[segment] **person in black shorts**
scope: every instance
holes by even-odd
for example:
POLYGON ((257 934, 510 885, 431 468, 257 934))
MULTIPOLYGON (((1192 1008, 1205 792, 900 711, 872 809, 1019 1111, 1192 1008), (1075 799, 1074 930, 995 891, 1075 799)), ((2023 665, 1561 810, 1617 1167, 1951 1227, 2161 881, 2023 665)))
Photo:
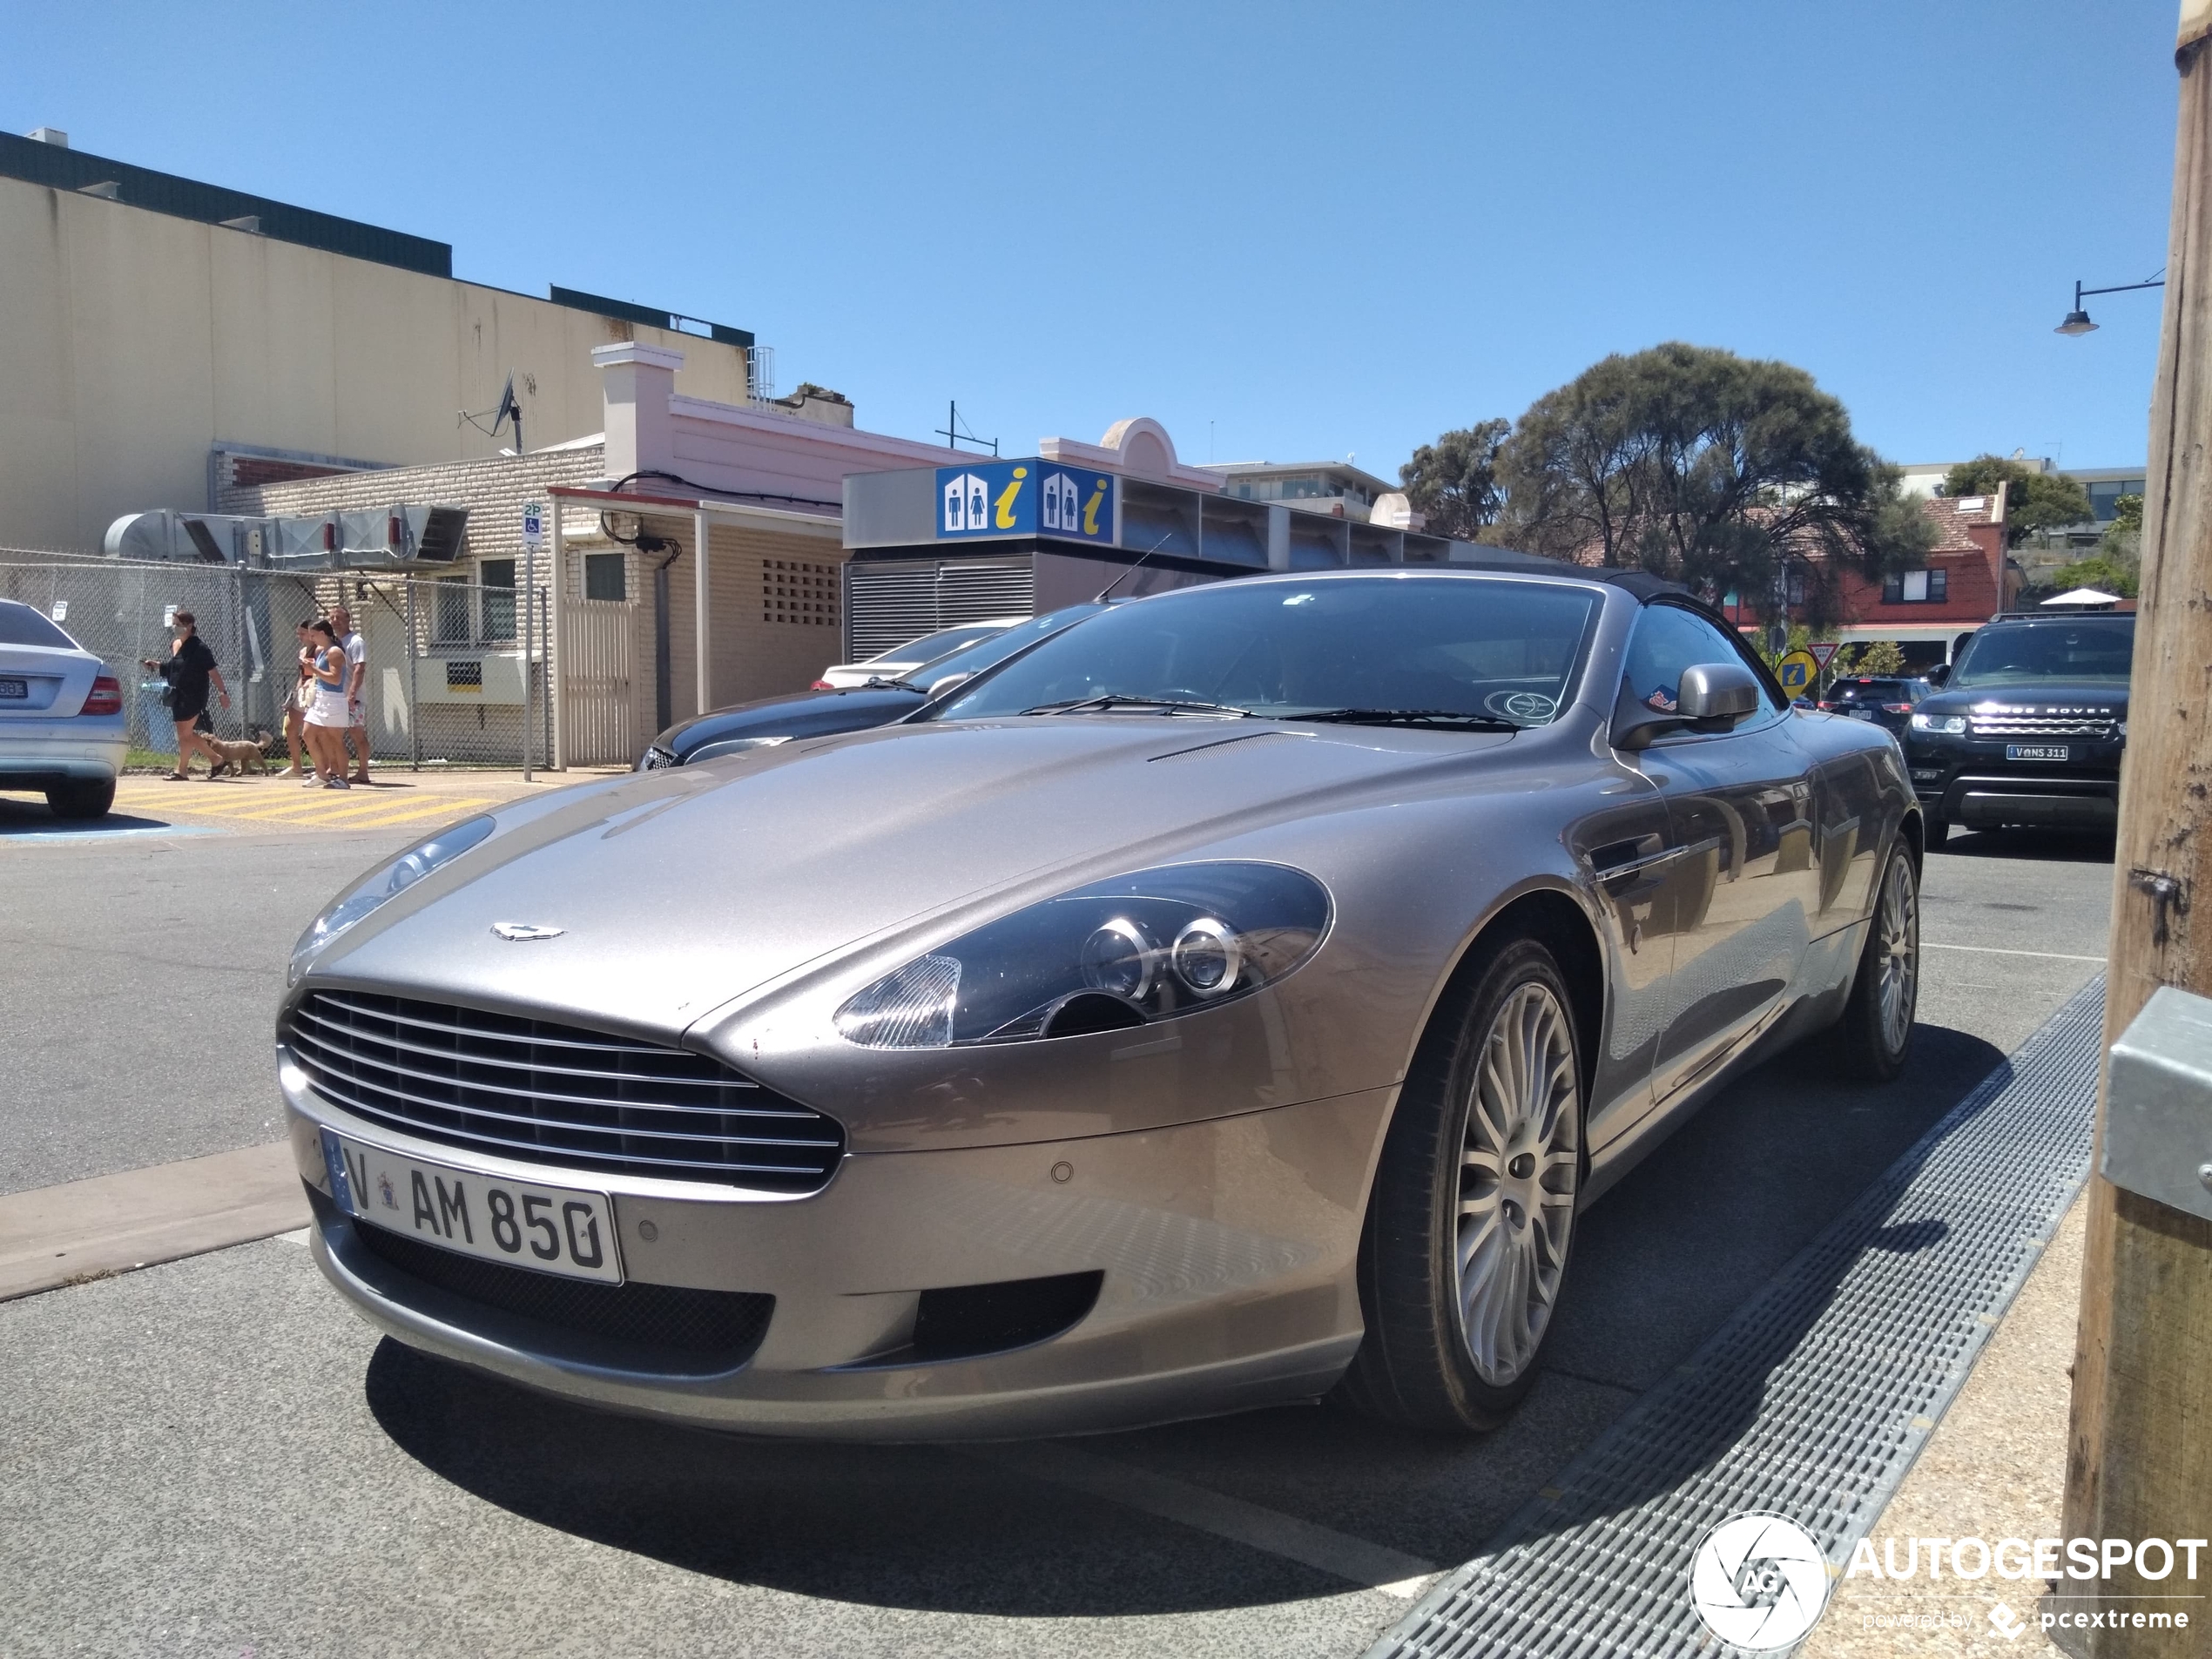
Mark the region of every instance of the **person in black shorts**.
POLYGON ((146 668, 158 672, 168 684, 170 712, 176 727, 178 764, 168 779, 179 781, 188 778, 190 759, 196 751, 206 758, 211 772, 223 759, 200 738, 196 725, 208 707, 211 682, 223 708, 228 709, 229 698, 212 651, 197 635, 195 619, 190 611, 178 610, 172 619, 177 631, 167 661, 142 659, 146 668))

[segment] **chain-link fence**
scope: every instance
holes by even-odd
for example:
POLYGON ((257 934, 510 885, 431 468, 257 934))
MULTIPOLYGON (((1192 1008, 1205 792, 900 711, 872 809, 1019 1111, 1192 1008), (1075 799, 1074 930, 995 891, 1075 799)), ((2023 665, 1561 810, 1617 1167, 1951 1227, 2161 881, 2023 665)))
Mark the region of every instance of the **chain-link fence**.
POLYGON ((427 579, 347 572, 286 574, 227 565, 126 562, 91 556, 0 550, 0 597, 30 604, 104 660, 125 686, 133 769, 166 769, 177 747, 160 678, 144 665, 168 657, 177 611, 192 613, 199 637, 214 653, 230 705, 212 699, 207 719, 221 738, 271 737, 272 755, 283 752, 287 713, 300 678, 294 626, 347 606, 368 650, 363 698, 373 758, 386 765, 544 765, 550 750, 550 710, 545 696, 547 590, 455 575, 427 579))

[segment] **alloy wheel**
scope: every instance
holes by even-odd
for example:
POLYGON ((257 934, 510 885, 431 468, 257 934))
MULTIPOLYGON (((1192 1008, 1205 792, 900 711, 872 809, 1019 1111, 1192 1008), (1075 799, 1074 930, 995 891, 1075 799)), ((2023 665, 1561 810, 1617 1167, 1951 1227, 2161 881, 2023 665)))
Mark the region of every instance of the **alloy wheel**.
POLYGON ((1884 886, 1878 915, 1877 952, 1878 1002, 1883 1039, 1891 1055, 1900 1054, 1910 1034, 1916 1009, 1919 941, 1917 894, 1910 860, 1899 856, 1892 860, 1884 886))
POLYGON ((1524 982, 1509 992, 1492 1021, 1475 1069, 1460 1159, 1455 1244, 1458 1300, 1462 1336, 1477 1372, 1493 1387, 1514 1383, 1532 1359, 1552 1316, 1565 1269, 1580 1176, 1581 1118, 1571 1022, 1555 994, 1543 982, 1524 982))

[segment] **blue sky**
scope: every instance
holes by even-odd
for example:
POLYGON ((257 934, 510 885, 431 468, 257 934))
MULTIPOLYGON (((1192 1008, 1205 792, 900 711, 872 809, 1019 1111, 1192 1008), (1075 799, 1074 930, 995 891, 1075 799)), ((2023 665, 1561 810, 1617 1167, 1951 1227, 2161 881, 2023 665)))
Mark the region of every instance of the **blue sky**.
POLYGON ((2090 302, 2102 330, 2080 340, 2053 334, 2078 276, 2097 287, 2151 276, 2165 260, 2175 118, 2174 0, 2016 0, 1453 4, 782 5, 44 5, 6 0, 0 122, 64 128, 78 148, 450 241, 457 275, 538 294, 552 281, 748 327, 777 349, 783 388, 808 378, 846 391, 868 428, 925 437, 955 396, 974 428, 1021 454, 1048 433, 1091 440, 1124 414, 1164 421, 1187 460, 1343 456, 1386 475, 1436 432, 1525 406, 1605 354, 1678 338, 1800 363, 1848 405, 1860 438, 1901 462, 2024 448, 2084 467, 2141 461, 2159 321, 2157 292, 2090 302))

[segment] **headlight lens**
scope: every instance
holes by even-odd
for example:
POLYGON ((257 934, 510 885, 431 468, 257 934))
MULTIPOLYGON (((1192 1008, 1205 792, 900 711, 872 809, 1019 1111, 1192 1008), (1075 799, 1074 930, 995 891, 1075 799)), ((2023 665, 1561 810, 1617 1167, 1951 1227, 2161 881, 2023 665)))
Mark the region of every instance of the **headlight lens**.
POLYGON ((840 1035, 860 1047, 909 1049, 1054 1037, 1143 1024, 1234 999, 1281 978, 1312 955, 1328 929, 1331 901, 1318 880, 1285 866, 1219 860, 1165 867, 1113 878, 1035 905, 986 925, 894 971, 849 998, 833 1017, 840 1035))
POLYGON ((1932 715, 1915 712, 1911 717, 1911 727, 1916 731, 1952 735, 1963 734, 1966 729, 1966 721, 1964 716, 1932 715))
POLYGON ((439 867, 482 842, 492 833, 496 820, 489 814, 468 819, 411 848, 385 866, 380 867, 327 908, 314 921, 294 946, 293 956, 294 973, 305 960, 320 951, 341 933, 439 867))

